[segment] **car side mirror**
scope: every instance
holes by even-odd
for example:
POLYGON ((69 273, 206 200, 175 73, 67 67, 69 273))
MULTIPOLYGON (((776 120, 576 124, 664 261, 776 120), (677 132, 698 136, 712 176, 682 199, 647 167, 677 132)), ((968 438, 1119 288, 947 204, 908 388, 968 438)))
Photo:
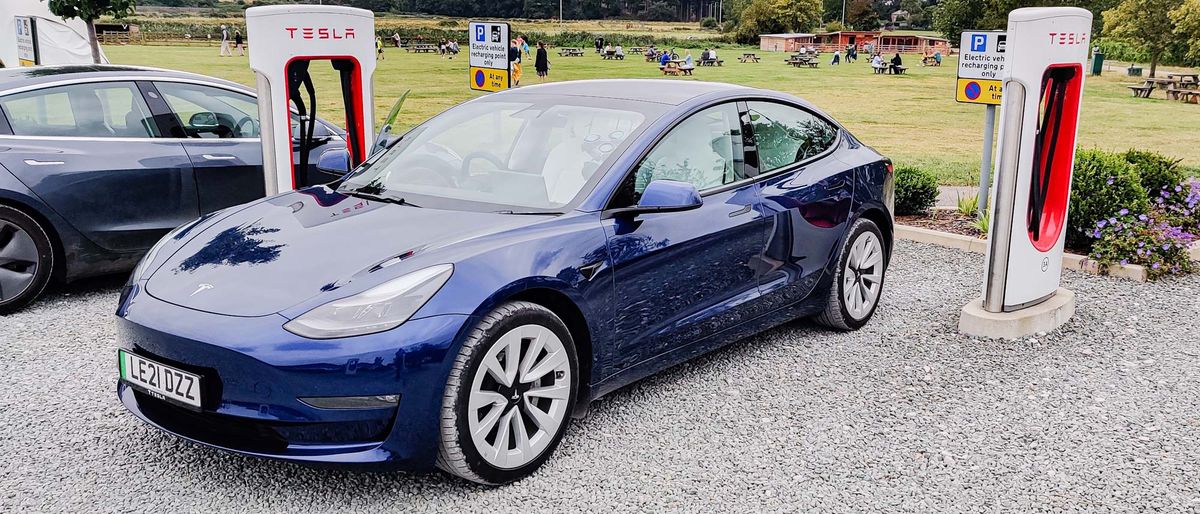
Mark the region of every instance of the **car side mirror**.
POLYGON ((698 208, 703 204, 703 200, 695 186, 690 183, 671 180, 653 180, 643 192, 637 206, 610 210, 605 213, 605 218, 622 217, 635 217, 641 214, 685 211, 698 208))
POLYGON ((193 128, 200 129, 210 129, 219 127, 218 119, 215 113, 204 111, 193 113, 188 121, 188 125, 193 128))
POLYGON ((316 165, 318 170, 324 172, 332 174, 343 175, 350 171, 350 158, 348 150, 341 148, 336 148, 327 150, 321 154, 316 165))

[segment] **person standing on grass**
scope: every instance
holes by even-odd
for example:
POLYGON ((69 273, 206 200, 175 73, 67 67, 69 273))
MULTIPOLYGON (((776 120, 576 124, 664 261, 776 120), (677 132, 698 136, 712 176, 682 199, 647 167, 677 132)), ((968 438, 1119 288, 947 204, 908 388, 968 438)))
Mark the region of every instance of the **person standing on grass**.
POLYGON ((548 59, 548 53, 544 42, 538 42, 537 47, 535 61, 535 68, 540 82, 545 82, 547 78, 550 65, 548 59))
POLYGON ((245 51, 244 40, 240 30, 237 30, 234 37, 235 47, 238 52, 239 56, 246 56, 245 51))
POLYGON ((511 75, 511 81, 514 87, 519 86, 522 72, 521 67, 521 52, 516 39, 510 40, 510 46, 508 52, 508 58, 510 63, 511 75))
POLYGON ((219 56, 223 57, 226 56, 233 56, 230 46, 230 39, 228 30, 226 25, 221 25, 221 34, 220 51, 219 56))
POLYGON ((383 42, 381 37, 377 35, 375 44, 377 51, 378 59, 383 60, 385 59, 383 47, 383 42))
POLYGON ((840 64, 841 51, 839 50, 835 50, 830 64, 831 66, 835 66, 840 64))

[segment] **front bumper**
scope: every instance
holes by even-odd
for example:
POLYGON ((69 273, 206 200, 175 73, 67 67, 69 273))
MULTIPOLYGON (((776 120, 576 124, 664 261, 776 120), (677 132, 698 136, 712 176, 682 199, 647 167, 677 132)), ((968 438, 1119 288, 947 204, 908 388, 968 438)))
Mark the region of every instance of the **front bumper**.
POLYGON ((460 314, 413 319, 395 329, 378 334, 333 340, 308 340, 281 329, 287 319, 281 316, 241 317, 219 315, 185 308, 158 299, 131 285, 119 310, 119 343, 125 350, 202 375, 203 409, 196 411, 151 397, 121 382, 116 389, 120 400, 132 413, 155 427, 191 441, 239 453, 316 464, 332 464, 385 470, 394 469, 429 470, 436 460, 440 407, 455 339, 468 317, 460 314), (297 400, 301 397, 358 396, 400 394, 398 407, 370 409, 318 409, 297 400))

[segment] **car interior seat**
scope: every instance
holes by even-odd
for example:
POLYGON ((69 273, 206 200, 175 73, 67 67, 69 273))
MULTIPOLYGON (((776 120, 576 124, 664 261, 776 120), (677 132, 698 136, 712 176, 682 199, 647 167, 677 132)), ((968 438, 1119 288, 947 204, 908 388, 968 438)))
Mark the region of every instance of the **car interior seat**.
POLYGON ((69 94, 69 98, 75 121, 76 135, 81 137, 116 136, 116 132, 106 123, 103 105, 95 91, 72 90, 69 94))

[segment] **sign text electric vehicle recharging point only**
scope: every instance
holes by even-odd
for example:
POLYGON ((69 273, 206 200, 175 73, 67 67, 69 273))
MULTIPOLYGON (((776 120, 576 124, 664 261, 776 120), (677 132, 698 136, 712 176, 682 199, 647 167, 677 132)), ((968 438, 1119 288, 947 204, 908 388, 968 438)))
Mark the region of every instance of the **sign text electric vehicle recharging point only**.
POLYGON ((996 167, 996 193, 992 208, 982 298, 963 307, 960 330, 971 335, 1012 338, 1050 330, 1067 321, 1074 310, 1074 294, 1059 287, 1082 87, 1092 16, 1087 10, 1076 8, 1024 8, 1010 12, 1006 41, 998 159, 996 167))

